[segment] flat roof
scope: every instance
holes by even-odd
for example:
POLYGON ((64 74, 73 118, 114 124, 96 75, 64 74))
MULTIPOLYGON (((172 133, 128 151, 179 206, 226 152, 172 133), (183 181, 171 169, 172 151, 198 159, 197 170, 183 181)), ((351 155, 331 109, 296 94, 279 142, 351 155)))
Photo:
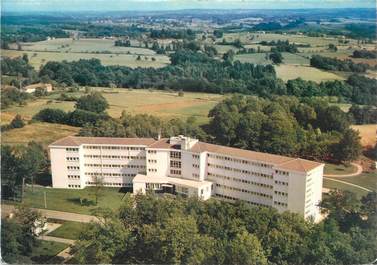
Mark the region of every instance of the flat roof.
MULTIPOLYGON (((242 159, 255 161, 263 163, 269 164, 283 170, 290 170, 300 172, 308 172, 324 164, 322 163, 298 158, 294 158, 285 156, 259 152, 231 147, 207 143, 198 141, 188 151, 196 153, 207 152, 219 154, 226 156, 236 157, 242 159)), ((151 138, 125 138, 103 137, 91 137, 69 136, 51 143, 49 147, 66 147, 79 146, 84 144, 103 145, 140 145, 148 148, 165 149, 170 149, 175 150, 180 149, 178 145, 174 145, 170 144, 169 139, 165 138, 158 140, 151 138)))

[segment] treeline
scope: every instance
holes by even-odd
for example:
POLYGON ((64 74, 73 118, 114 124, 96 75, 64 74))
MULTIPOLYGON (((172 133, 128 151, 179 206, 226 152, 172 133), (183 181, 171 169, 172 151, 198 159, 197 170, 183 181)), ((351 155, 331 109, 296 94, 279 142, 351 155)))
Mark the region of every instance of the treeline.
POLYGON ((114 44, 115 46, 126 47, 131 47, 131 41, 127 39, 128 40, 115 40, 114 44))
POLYGON ((285 94, 289 95, 293 95, 297 97, 329 96, 333 96, 337 97, 340 101, 351 102, 357 104, 364 105, 377 105, 377 92, 375 88, 376 83, 374 79, 372 79, 362 76, 353 74, 345 82, 341 81, 325 81, 318 84, 312 81, 307 81, 300 78, 292 80, 287 81, 285 94))
POLYGON ((296 97, 274 97, 270 100, 243 96, 235 96, 217 104, 209 113, 212 122, 199 127, 193 117, 183 121, 179 119, 164 121, 154 116, 143 114, 133 116, 124 112, 119 119, 113 119, 104 112, 108 105, 100 94, 94 93, 80 98, 76 104, 76 110, 68 113, 58 109, 44 109, 35 115, 33 119, 46 122, 67 124, 75 126, 83 127, 79 134, 83 136, 122 137, 150 137, 157 138, 159 134, 166 137, 182 134, 218 144, 232 146, 240 148, 270 153, 304 157, 309 159, 324 160, 334 160, 342 162, 348 162, 357 158, 361 151, 360 138, 356 132, 349 128, 350 120, 348 115, 337 107, 320 100, 306 99, 301 102, 296 97))
POLYGON ((70 36, 67 32, 56 26, 38 25, 29 26, 25 25, 19 26, 9 25, 5 27, 2 27, 1 36, 1 48, 9 49, 9 44, 19 42, 32 42, 43 41, 47 39, 47 37, 62 38, 66 38, 70 36))
POLYGON ((128 67, 118 66, 103 66, 98 59, 85 60, 81 60, 74 62, 49 62, 44 65, 38 74, 42 77, 44 76, 50 79, 67 85, 71 85, 75 83, 85 86, 108 86, 114 83, 117 87, 130 88, 149 88, 166 89, 220 93, 237 92, 249 94, 251 93, 262 94, 266 91, 274 93, 281 87, 285 87, 281 80, 277 80, 274 68, 270 65, 264 66, 238 62, 230 63, 227 61, 222 62, 211 58, 204 54, 187 51, 178 51, 171 56, 172 65, 157 69, 151 68, 139 68, 133 69, 128 67))
POLYGON ((2 75, 21 76, 27 78, 25 77, 37 76, 37 74, 33 67, 29 64, 29 60, 27 54, 26 54, 21 57, 12 58, 8 57, 1 57, 1 67, 2 75))
POLYGON ((310 65, 317 68, 326 70, 335 71, 353 72, 358 73, 364 73, 369 69, 369 65, 362 63, 355 63, 351 60, 340 60, 335 58, 325 57, 318 55, 313 55, 310 60, 310 65))
POLYGON ((284 52, 296 53, 299 52, 296 44, 292 43, 288 43, 290 42, 287 40, 285 41, 279 40, 277 41, 269 41, 271 42, 266 41, 262 41, 258 44, 268 46, 273 46, 275 47, 271 48, 271 51, 284 52))
POLYGON ((356 58, 360 58, 373 59, 377 58, 377 51, 371 51, 367 50, 363 49, 365 50, 355 50, 353 53, 352 57, 356 58))
POLYGON ((364 124, 377 124, 377 107, 367 106, 352 105, 348 112, 350 115, 354 123, 359 125, 364 124))
POLYGON ((353 193, 334 191, 321 204, 321 209, 329 215, 321 222, 317 224, 307 221, 298 215, 289 212, 279 213, 271 207, 251 207, 242 202, 230 203, 213 200, 204 202, 193 198, 186 199, 181 197, 147 195, 143 196, 134 196, 126 195, 119 210, 114 212, 108 209, 98 209, 95 214, 103 221, 99 223, 90 223, 85 231, 80 236, 74 249, 77 250, 71 263, 94 264, 131 264, 135 263, 150 264, 235 264, 251 265, 284 264, 343 264, 365 264, 375 259, 377 245, 375 238, 375 215, 376 193, 371 193, 359 200, 353 193))
POLYGON ((235 96, 217 104, 210 112, 208 116, 212 118, 207 131, 213 138, 215 142, 223 145, 234 146, 245 149, 271 153, 302 157, 310 159, 339 161, 346 162, 354 160, 359 156, 361 151, 360 138, 358 133, 349 128, 350 122, 347 114, 335 106, 331 106, 322 100, 306 99, 301 102, 296 98, 290 97, 274 97, 270 100, 243 96, 235 96))
POLYGON ((156 39, 165 39, 169 38, 176 39, 183 39, 194 40, 196 36, 196 34, 193 30, 189 29, 176 30, 170 29, 152 29, 150 32, 150 37, 156 39))
MULTIPOLYGON (((25 77, 22 82, 24 84, 33 83, 39 80, 45 82, 53 80, 64 86, 80 85, 85 86, 102 86, 106 87, 113 86, 125 88, 152 88, 217 93, 237 93, 257 95, 263 97, 269 97, 273 95, 293 95, 299 97, 326 96, 337 96, 339 100, 358 104, 377 105, 377 92, 375 88, 375 80, 356 75, 351 75, 346 82, 336 81, 323 82, 319 84, 299 79, 289 81, 285 84, 277 78, 273 65, 256 65, 237 61, 233 62, 234 53, 224 53, 224 61, 219 61, 206 54, 216 54, 208 45, 205 53, 186 50, 180 50, 170 55, 171 65, 159 69, 149 68, 138 68, 134 69, 123 66, 103 66, 98 59, 82 60, 71 62, 48 62, 43 66, 38 75, 28 63, 27 55, 20 58, 2 58, 1 63, 4 74, 13 75, 20 73, 25 77)), ((19 80, 15 79, 13 85, 19 86, 19 80)))

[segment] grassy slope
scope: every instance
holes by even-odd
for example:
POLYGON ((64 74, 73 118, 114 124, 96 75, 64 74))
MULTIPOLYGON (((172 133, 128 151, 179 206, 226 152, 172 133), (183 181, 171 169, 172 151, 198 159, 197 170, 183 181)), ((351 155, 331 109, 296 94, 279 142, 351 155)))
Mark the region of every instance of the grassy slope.
POLYGON ((66 136, 76 134, 79 130, 79 128, 66 125, 40 122, 29 124, 22 128, 9 130, 3 133, 1 138, 2 144, 26 144, 32 140, 42 144, 42 145, 46 146, 51 143, 58 139, 62 138, 66 136))

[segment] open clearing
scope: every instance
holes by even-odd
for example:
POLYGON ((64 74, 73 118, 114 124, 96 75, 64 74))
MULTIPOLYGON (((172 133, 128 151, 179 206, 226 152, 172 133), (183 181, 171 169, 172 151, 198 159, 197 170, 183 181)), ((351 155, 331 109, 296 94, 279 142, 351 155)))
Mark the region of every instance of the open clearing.
POLYGON ((274 67, 277 73, 277 76, 285 81, 298 78, 303 78, 301 79, 313 81, 318 83, 323 81, 336 80, 344 80, 344 78, 335 74, 328 72, 326 72, 316 68, 308 66, 294 65, 283 64, 274 67))
MULTIPOLYGON (((179 97, 177 92, 170 92, 154 90, 134 89, 135 90, 121 89, 116 89, 96 88, 94 89, 103 92, 103 96, 108 100, 110 107, 107 111, 113 118, 120 118, 122 111, 126 111, 132 114, 143 114, 141 113, 151 114, 165 119, 176 118, 181 118, 185 119, 191 116, 195 116, 199 122, 204 122, 208 120, 207 116, 210 109, 214 107, 218 102, 226 97, 222 95, 205 93, 185 92, 183 97, 179 97)), ((74 102, 55 100, 61 93, 56 93, 46 97, 38 99, 34 101, 28 102, 26 106, 13 106, 5 110, 8 116, 17 113, 26 118, 30 118, 44 108, 56 108, 69 111, 74 109, 74 102)), ((84 94, 81 92, 79 93, 66 93, 69 95, 79 96, 84 94)))
POLYGON ((363 146, 364 147, 373 146, 376 144, 377 134, 376 136, 377 129, 377 125, 375 124, 368 124, 364 125, 352 125, 351 127, 355 130, 359 131, 361 138, 361 143, 363 146))
POLYGON ((31 124, 28 124, 22 128, 14 129, 7 131, 2 133, 1 140, 2 144, 8 144, 13 145, 22 144, 26 144, 30 141, 34 141, 40 143, 45 147, 49 144, 56 140, 66 136, 76 134, 80 128, 66 125, 40 122, 36 122, 31 124))
POLYGON ((168 56, 162 55, 141 55, 141 60, 136 60, 138 55, 134 54, 112 54, 90 53, 68 52, 46 52, 28 51, 6 50, 0 50, 3 56, 13 57, 17 57, 21 56, 26 53, 28 55, 30 63, 37 71, 41 66, 49 61, 76 61, 80 59, 90 59, 95 58, 100 60, 103 65, 114 65, 127 66, 132 68, 141 67, 147 68, 148 67, 159 68, 167 65, 171 62, 168 56), (152 58, 155 58, 155 61, 152 61, 152 58))
POLYGON ((89 53, 101 52, 114 53, 128 53, 144 55, 154 55, 155 53, 153 50, 144 48, 134 47, 128 47, 114 46, 114 40, 108 39, 90 38, 84 39, 74 40, 70 38, 60 38, 56 39, 27 43, 21 43, 22 47, 22 50, 29 51, 50 51, 54 52, 89 53))
MULTIPOLYGON (((179 97, 177 93, 166 92, 164 91, 135 90, 119 89, 113 90, 101 88, 94 88, 103 92, 104 97, 108 100, 110 107, 107 112, 114 118, 119 118, 124 110, 131 114, 151 114, 166 120, 173 118, 187 119, 189 117, 194 116, 199 124, 204 123, 208 121, 208 113, 215 105, 226 97, 218 94, 196 93, 185 92, 183 97, 179 97)), ((9 130, 2 134, 2 144, 25 144, 32 140, 40 143, 45 146, 60 138, 70 135, 77 134, 80 128, 66 125, 38 122, 28 124, 22 128, 9 130)), ((28 102, 26 106, 13 106, 7 109, 1 114, 2 120, 2 124, 8 124, 16 114, 20 114, 25 120, 29 120, 37 113, 41 110, 47 108, 57 108, 66 111, 70 111, 74 110, 75 102, 55 100, 59 97, 60 93, 54 93, 44 98, 40 98, 34 101, 28 102)), ((78 97, 84 94, 83 92, 66 93, 66 94, 78 97)))

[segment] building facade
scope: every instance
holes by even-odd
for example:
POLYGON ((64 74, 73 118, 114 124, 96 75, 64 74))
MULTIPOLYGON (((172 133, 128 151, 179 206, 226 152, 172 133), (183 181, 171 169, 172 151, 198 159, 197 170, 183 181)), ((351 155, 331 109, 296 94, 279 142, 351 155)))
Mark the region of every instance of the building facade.
POLYGON ((271 206, 282 212, 287 210, 298 213, 306 218, 313 217, 316 221, 320 217, 317 205, 321 199, 322 193, 323 164, 298 158, 293 158, 204 143, 192 138, 181 136, 156 140, 151 138, 122 138, 78 137, 70 136, 55 142, 49 146, 50 151, 53 188, 64 188, 79 189, 99 184, 110 187, 126 187, 133 188, 133 193, 144 193, 148 190, 153 190, 157 192, 168 192, 185 196, 195 196, 205 200, 213 197, 229 201, 241 200, 252 205, 271 206))

